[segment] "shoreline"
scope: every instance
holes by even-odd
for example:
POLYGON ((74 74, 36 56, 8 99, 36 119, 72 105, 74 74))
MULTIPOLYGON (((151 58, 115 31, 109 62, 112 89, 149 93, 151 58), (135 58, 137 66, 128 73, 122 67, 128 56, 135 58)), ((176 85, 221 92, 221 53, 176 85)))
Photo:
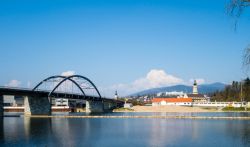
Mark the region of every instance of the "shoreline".
MULTIPOLYGON (((179 106, 133 106, 135 107, 127 108, 121 108, 115 109, 111 112, 116 113, 155 113, 231 113, 250 113, 249 107, 248 110, 222 110, 222 108, 210 107, 197 107, 179 106)), ((24 113, 24 111, 4 111, 4 113, 24 113)), ((75 112, 63 111, 52 111, 52 113, 73 113, 75 112)), ((82 111, 80 112, 84 112, 86 111, 82 111)))
POLYGON ((129 112, 134 113, 132 112, 145 113, 164 113, 197 113, 214 112, 250 112, 250 111, 235 111, 231 110, 227 111, 224 111, 221 109, 210 107, 211 108, 203 107, 196 107, 178 106, 135 106, 131 108, 124 108, 116 109, 112 112, 129 112))
POLYGON ((250 113, 250 111, 214 111, 200 112, 146 112, 132 111, 114 111, 111 113, 250 113))
POLYGON ((207 108, 195 107, 179 106, 135 106, 133 107, 128 109, 124 108, 114 110, 114 112, 174 112, 172 113, 177 112, 181 112, 179 113, 188 112, 224 112, 220 110, 219 110, 216 108, 207 108))
POLYGON ((24 116, 24 118, 52 118, 69 119, 79 118, 86 119, 97 119, 101 118, 110 119, 129 119, 127 118, 134 119, 182 119, 199 120, 250 120, 250 117, 215 117, 197 116, 161 116, 157 115, 149 116, 98 116, 100 115, 92 116, 37 116, 33 115, 35 116, 24 116))

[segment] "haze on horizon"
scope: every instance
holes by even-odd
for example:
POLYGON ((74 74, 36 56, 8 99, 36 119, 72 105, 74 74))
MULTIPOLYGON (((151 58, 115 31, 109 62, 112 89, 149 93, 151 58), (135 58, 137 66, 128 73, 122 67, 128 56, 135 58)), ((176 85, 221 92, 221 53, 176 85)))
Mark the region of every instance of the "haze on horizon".
POLYGON ((250 42, 249 13, 244 13, 238 22, 237 31, 234 30, 234 20, 226 14, 225 8, 228 0, 178 0, 174 1, 154 0, 122 0, 118 1, 110 0, 105 1, 97 0, 74 1, 66 0, 49 1, 51 0, 36 1, 26 0, 22 1, 14 0, 0 1, 0 60, 1 72, 0 85, 9 86, 32 87, 48 76, 61 74, 65 75, 78 74, 88 77, 101 89, 102 94, 106 96, 113 96, 115 89, 122 95, 127 95, 144 89, 181 84, 190 85, 196 78, 200 84, 217 82, 230 83, 234 80, 241 80, 248 75, 242 71, 242 52, 250 42))

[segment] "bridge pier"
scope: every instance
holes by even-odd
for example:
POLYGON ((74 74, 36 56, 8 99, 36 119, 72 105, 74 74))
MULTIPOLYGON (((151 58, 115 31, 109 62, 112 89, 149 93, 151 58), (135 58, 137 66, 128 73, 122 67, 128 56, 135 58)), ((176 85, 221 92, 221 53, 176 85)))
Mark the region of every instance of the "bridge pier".
POLYGON ((104 111, 107 112, 112 112, 116 107, 117 109, 117 104, 113 102, 110 102, 104 101, 104 111))
POLYGON ((100 113, 104 112, 104 106, 102 101, 86 101, 86 112, 89 113, 100 113))
POLYGON ((51 115, 51 105, 49 100, 48 97, 31 97, 25 96, 24 99, 24 107, 25 107, 24 111, 24 115, 28 116, 33 115, 51 115))
POLYGON ((4 107, 3 109, 4 105, 4 99, 3 95, 0 95, 0 117, 3 117, 4 115, 4 107))
POLYGON ((91 113, 97 113, 108 112, 112 112, 113 110, 113 109, 117 108, 117 104, 115 102, 109 101, 86 101, 86 112, 91 113))

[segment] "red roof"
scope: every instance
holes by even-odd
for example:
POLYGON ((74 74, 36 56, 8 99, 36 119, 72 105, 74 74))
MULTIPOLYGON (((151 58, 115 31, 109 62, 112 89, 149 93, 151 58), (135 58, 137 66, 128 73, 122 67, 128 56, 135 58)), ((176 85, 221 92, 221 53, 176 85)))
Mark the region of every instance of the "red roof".
POLYGON ((152 102, 159 102, 163 101, 168 102, 192 102, 192 98, 153 98, 152 102))

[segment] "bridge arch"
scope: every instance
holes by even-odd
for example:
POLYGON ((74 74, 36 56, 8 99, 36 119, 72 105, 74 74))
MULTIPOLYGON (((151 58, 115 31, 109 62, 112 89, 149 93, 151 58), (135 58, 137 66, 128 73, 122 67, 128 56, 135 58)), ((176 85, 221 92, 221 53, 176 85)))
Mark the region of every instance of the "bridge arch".
MULTIPOLYGON (((55 75, 57 76, 52 76, 45 79, 38 84, 33 88, 33 91, 38 90, 39 87, 44 83, 52 79, 58 78, 62 78, 63 79, 68 78, 65 76, 55 75)), ((77 86, 84 96, 86 96, 85 92, 84 92, 77 82, 71 79, 67 79, 69 80, 77 86)))
POLYGON ((89 79, 83 76, 79 75, 66 76, 56 75, 57 76, 52 76, 47 78, 43 80, 33 88, 33 91, 38 90, 39 87, 44 83, 52 79, 60 78, 62 79, 58 84, 57 83, 55 87, 53 87, 53 90, 49 93, 48 97, 51 97, 53 93, 57 90, 59 86, 68 80, 72 82, 74 85, 78 87, 78 88, 85 97, 86 95, 83 89, 77 82, 77 81, 74 80, 74 78, 80 78, 86 81, 92 86, 93 86, 93 87, 98 95, 98 97, 101 99, 102 98, 100 93, 99 91, 93 82, 89 79))

